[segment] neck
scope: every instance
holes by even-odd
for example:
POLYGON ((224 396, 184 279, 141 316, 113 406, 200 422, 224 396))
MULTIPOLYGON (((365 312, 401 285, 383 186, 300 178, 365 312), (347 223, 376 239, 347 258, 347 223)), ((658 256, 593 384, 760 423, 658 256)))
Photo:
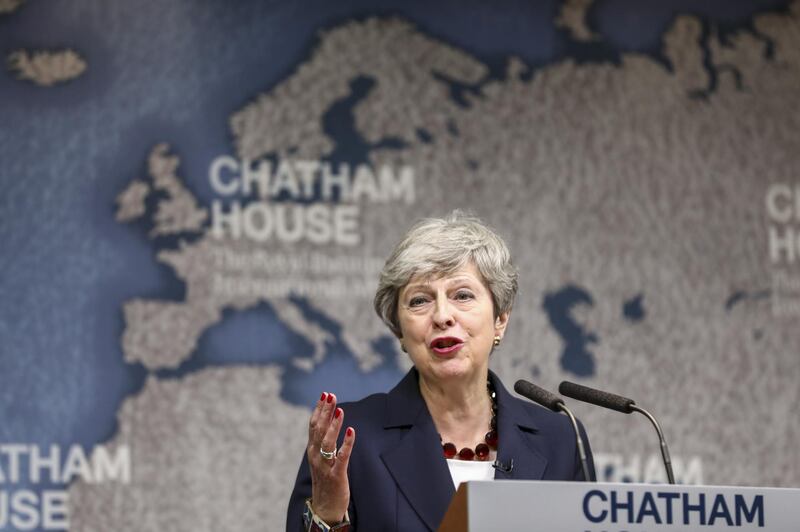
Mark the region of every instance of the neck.
POLYGON ((488 373, 484 373, 469 382, 458 382, 448 386, 437 382, 429 382, 420 375, 419 381, 420 391, 432 417, 438 432, 443 439, 455 443, 458 448, 465 446, 474 447, 476 443, 482 442, 485 434, 489 429, 489 425, 491 418, 491 402, 487 390, 488 373))

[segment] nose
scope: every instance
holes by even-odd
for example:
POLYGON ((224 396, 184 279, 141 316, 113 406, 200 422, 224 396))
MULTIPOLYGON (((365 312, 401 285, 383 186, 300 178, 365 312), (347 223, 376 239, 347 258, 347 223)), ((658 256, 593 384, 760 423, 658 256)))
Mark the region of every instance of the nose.
POLYGON ((439 295, 436 299, 433 317, 433 322, 438 328, 445 329, 453 326, 455 323, 451 305, 447 298, 439 295))

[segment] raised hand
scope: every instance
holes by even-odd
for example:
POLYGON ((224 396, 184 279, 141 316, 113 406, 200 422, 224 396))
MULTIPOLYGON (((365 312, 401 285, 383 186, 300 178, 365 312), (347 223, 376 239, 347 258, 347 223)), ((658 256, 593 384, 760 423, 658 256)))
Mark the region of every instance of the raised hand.
POLYGON ((349 503, 350 493, 347 472, 349 460, 355 440, 355 430, 351 427, 347 427, 341 449, 336 450, 336 443, 343 424, 344 416, 343 410, 337 407, 335 394, 323 393, 312 413, 309 425, 309 437, 307 449, 307 455, 312 481, 312 506, 314 513, 330 525, 343 521, 349 503))

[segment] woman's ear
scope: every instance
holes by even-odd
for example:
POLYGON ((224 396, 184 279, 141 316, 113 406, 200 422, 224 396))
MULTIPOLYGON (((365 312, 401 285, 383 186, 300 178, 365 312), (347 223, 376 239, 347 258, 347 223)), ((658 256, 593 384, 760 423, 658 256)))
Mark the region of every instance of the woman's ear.
POLYGON ((507 326, 510 315, 510 311, 499 314, 496 318, 495 323, 495 335, 499 336, 502 338, 505 333, 505 330, 507 326))

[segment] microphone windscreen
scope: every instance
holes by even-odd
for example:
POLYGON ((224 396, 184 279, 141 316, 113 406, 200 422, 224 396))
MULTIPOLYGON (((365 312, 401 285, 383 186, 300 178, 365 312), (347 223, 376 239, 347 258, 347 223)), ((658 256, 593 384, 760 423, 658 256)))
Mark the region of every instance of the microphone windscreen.
POLYGON ((563 400, 553 393, 549 392, 534 384, 524 380, 518 380, 514 386, 514 390, 519 394, 553 411, 559 411, 558 406, 559 404, 563 404, 563 400))
POLYGON ((559 392, 563 395, 571 398, 628 414, 632 412, 631 405, 635 404, 634 400, 614 394, 594 389, 567 381, 563 381, 559 386, 559 392))

